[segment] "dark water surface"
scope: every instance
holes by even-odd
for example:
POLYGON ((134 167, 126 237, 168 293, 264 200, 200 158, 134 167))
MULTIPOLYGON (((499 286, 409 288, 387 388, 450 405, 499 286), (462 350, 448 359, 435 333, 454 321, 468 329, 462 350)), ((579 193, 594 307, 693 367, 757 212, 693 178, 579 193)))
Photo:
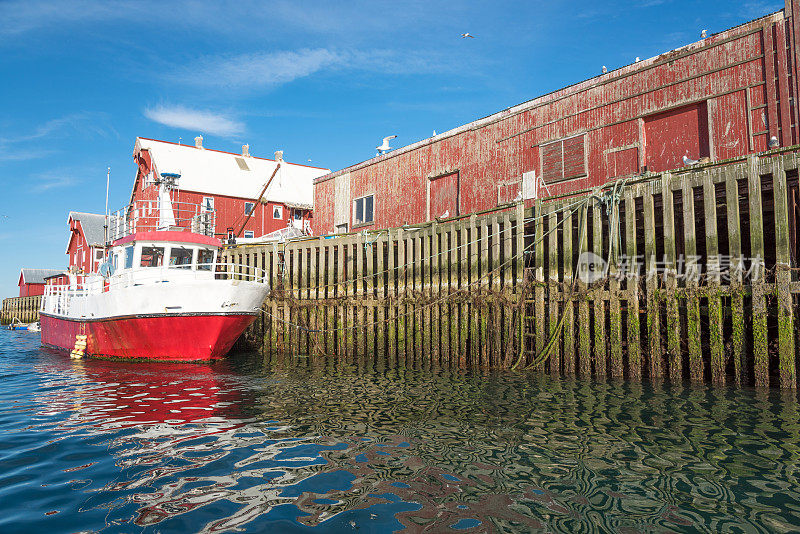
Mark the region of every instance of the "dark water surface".
POLYGON ((386 532, 403 529, 415 532, 551 531, 684 532, 788 532, 800 527, 800 485, 798 481, 798 406, 793 396, 745 390, 655 386, 557 380, 537 375, 485 374, 400 370, 378 372, 314 362, 266 364, 257 354, 239 354, 214 366, 71 361, 66 354, 39 348, 38 335, 1 331, 0 348, 0 532, 309 532, 386 532))

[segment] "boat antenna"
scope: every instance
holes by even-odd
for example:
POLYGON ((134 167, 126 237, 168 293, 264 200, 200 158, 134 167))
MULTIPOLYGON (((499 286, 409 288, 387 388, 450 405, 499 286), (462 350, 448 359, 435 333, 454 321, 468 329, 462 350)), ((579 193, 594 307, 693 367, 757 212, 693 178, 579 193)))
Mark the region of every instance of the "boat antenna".
POLYGON ((281 168, 281 163, 279 162, 270 177, 264 185, 254 204, 253 209, 247 214, 238 231, 234 235, 234 239, 238 238, 241 233, 252 215, 256 208, 256 204, 260 202, 267 189, 272 182, 275 176, 281 168))

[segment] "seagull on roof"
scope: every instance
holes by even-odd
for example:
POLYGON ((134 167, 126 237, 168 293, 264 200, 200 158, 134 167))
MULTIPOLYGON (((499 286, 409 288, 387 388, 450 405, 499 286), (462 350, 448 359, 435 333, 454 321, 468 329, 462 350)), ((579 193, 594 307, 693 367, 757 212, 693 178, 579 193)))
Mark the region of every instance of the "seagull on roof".
POLYGON ((707 29, 703 29, 701 33, 701 38, 704 39, 707 37, 707 33, 708 31, 707 29))
POLYGON ((379 151, 379 155, 391 149, 389 145, 389 141, 396 138, 398 136, 396 135, 392 135, 390 136, 384 137, 382 141, 382 144, 375 148, 379 151))
POLYGON ((469 34, 471 33, 463 33, 462 32, 461 37, 465 39, 466 38, 473 38, 476 36, 469 34))
POLYGON ((602 72, 603 74, 607 73, 607 68, 604 64, 602 67, 602 72))

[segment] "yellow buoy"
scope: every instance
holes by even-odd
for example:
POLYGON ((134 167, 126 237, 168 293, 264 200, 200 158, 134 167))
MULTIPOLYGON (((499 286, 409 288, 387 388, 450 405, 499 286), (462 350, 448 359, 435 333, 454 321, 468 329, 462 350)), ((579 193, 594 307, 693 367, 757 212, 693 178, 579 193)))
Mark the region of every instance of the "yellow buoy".
POLYGON ((70 354, 71 359, 79 359, 83 357, 87 346, 87 335, 77 334, 75 344, 73 349, 70 354))

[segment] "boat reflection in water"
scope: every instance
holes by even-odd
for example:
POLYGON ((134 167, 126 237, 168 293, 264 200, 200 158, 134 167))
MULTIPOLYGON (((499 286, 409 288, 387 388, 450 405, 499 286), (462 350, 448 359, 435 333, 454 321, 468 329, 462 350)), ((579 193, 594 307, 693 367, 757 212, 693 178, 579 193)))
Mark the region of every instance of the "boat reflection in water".
MULTIPOLYGON (((781 502, 800 502, 797 480, 782 467, 798 441, 796 403, 730 390, 556 381, 537 375, 474 375, 426 371, 358 371, 344 366, 320 370, 279 365, 265 368, 255 355, 206 366, 171 364, 130 364, 89 360, 72 364, 80 380, 71 399, 52 389, 45 400, 52 411, 71 410, 63 428, 79 427, 108 436, 104 443, 115 462, 115 473, 100 485, 84 487, 81 511, 100 510, 122 531, 132 523, 160 531, 319 530, 414 531, 577 530, 684 531, 711 526, 718 530, 789 526, 799 518, 781 502)), ((80 466, 90 479, 93 467, 80 466)))

